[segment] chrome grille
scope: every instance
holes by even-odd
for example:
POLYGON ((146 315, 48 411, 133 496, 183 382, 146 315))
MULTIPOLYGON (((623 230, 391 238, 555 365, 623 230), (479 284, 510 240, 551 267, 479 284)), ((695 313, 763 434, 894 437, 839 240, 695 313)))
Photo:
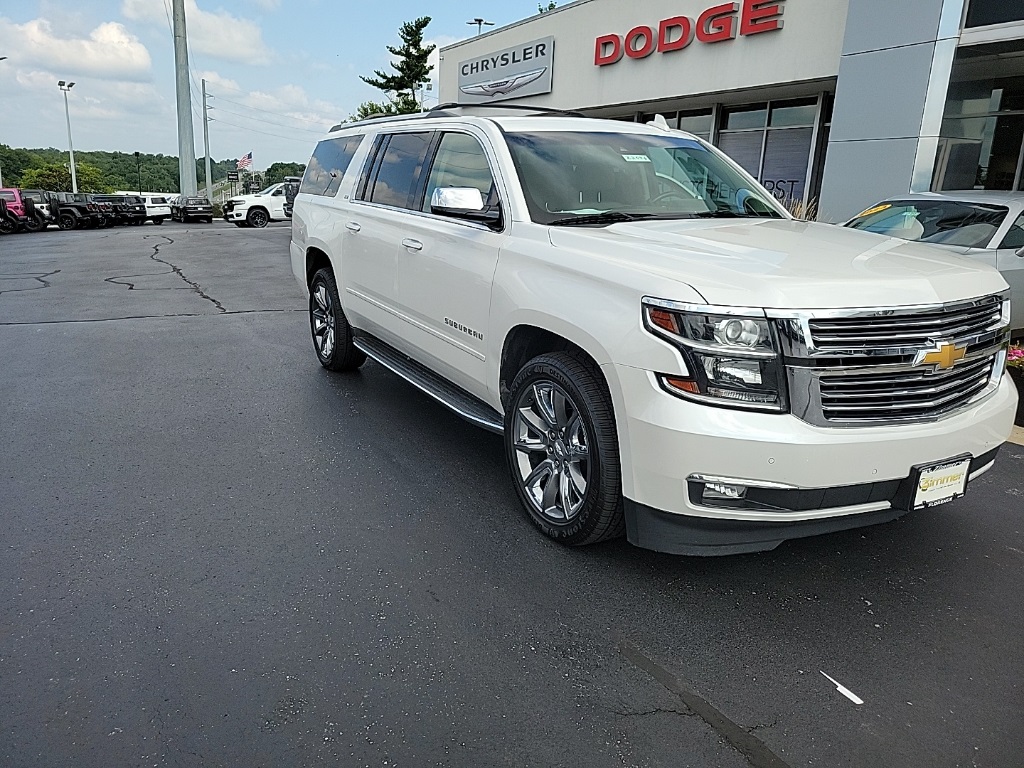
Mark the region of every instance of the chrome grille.
POLYGON ((897 310, 887 313, 880 311, 869 315, 848 317, 823 317, 810 319, 808 323, 813 349, 820 352, 833 352, 837 354, 883 353, 889 350, 927 346, 937 340, 967 339, 990 332, 1000 325, 1002 314, 1002 301, 1000 296, 991 296, 974 302, 951 305, 924 312, 906 312, 897 310))
POLYGON ((852 368, 841 374, 836 374, 834 369, 818 378, 822 416, 829 423, 849 423, 886 422, 932 418, 962 406, 987 389, 991 381, 996 354, 991 354, 968 360, 947 371, 929 372, 925 369, 901 367, 886 371, 879 367, 852 368))

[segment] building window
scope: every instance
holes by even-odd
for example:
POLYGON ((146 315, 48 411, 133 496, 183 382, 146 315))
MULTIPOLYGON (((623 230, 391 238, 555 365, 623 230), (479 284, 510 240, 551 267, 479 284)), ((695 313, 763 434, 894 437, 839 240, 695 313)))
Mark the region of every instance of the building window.
POLYGON ((1024 152, 1024 65, 1000 55, 999 47, 974 46, 958 52, 947 97, 932 184, 934 190, 968 190, 973 189, 1006 190, 1022 189, 1022 156, 1024 152))
POLYGON ((722 112, 722 125, 718 143, 719 147, 756 178, 779 200, 793 202, 804 200, 808 177, 808 168, 814 136, 814 125, 819 105, 816 98, 724 108, 722 112))
POLYGON ((688 111, 678 113, 677 127, 681 130, 688 132, 705 140, 710 140, 713 126, 713 110, 707 108, 706 110, 688 111))
POLYGON ((970 0, 965 27, 971 28, 1024 20, 1024 0, 970 0))

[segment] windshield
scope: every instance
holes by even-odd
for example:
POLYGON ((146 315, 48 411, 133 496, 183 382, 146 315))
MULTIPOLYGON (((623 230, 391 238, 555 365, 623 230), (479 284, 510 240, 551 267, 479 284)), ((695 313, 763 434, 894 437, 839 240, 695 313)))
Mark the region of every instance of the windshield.
POLYGON ((534 221, 543 224, 608 224, 614 219, 725 217, 783 217, 767 193, 744 177, 736 167, 698 141, 680 136, 658 136, 635 133, 560 132, 521 132, 505 134, 534 221))
POLYGON ((1007 207, 949 200, 914 200, 910 201, 890 201, 866 210, 847 223, 849 227, 908 240, 959 247, 984 248, 989 245, 1008 212, 1007 207))

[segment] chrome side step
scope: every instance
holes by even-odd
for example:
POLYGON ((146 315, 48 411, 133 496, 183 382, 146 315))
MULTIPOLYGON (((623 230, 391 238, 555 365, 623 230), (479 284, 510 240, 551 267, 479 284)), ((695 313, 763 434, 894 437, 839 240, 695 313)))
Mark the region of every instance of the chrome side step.
POLYGON ((358 336, 352 340, 355 347, 423 392, 471 423, 497 434, 503 434, 503 416, 487 404, 438 375, 418 362, 411 359, 381 340, 368 336, 358 336))

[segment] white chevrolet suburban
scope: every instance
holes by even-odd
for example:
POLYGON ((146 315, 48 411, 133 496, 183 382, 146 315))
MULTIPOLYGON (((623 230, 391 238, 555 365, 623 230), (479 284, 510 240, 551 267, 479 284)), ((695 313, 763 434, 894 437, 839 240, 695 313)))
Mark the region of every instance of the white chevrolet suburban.
POLYGON ((664 128, 520 109, 448 106, 426 114, 339 125, 317 144, 294 205, 290 255, 294 274, 309 295, 309 318, 316 355, 329 371, 355 371, 369 356, 470 421, 502 435, 514 488, 531 520, 546 536, 573 546, 625 535, 635 545, 678 554, 724 554, 772 549, 783 540, 878 523, 963 496, 970 481, 990 469, 1011 429, 1018 394, 1004 370, 1010 311, 1006 284, 998 272, 932 248, 839 227, 794 220, 765 189, 722 153, 699 138, 664 128))

